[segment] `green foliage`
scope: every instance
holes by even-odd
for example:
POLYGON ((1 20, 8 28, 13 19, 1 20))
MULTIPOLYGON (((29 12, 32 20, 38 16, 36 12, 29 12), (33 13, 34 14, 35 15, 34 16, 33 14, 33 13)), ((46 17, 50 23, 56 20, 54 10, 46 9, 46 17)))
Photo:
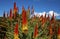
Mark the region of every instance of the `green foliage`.
MULTIPOLYGON (((44 25, 44 28, 40 27, 42 26, 41 22, 39 22, 38 21, 38 20, 39 19, 34 19, 36 20, 32 22, 34 23, 31 23, 31 19, 29 17, 28 22, 28 34, 26 38, 27 39, 32 39, 33 37, 32 33, 34 33, 34 26, 35 26, 37 22, 38 22, 38 32, 39 30, 38 35, 39 36, 33 39, 41 39, 39 38, 44 39, 48 39, 50 35, 49 36, 49 32, 48 27, 50 23, 49 22, 48 20, 44 25)), ((17 21, 14 19, 11 21, 8 19, 7 20, 8 28, 6 34, 6 35, 8 39, 14 39, 14 28, 17 21), (11 24, 12 24, 12 25, 11 26, 11 24)), ((18 28, 19 32, 19 38, 23 39, 21 38, 24 36, 22 35, 22 31, 21 26, 22 28, 22 23, 21 14, 20 16, 20 20, 18 28)), ((57 30, 58 27, 55 29, 57 30)), ((57 35, 55 34, 54 34, 55 36, 57 35)), ((57 26, 59 25, 55 25, 57 26)), ((54 25, 53 24, 53 26, 54 26, 54 25)))

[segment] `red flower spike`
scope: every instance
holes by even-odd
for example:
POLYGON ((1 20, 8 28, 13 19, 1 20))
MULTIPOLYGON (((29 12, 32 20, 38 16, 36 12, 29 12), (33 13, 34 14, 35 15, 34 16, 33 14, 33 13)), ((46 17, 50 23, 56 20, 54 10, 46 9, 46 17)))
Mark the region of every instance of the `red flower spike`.
POLYGON ((53 15, 51 19, 51 23, 53 23, 55 19, 54 12, 53 15))
MULTIPOLYGON (((22 22, 23 26, 25 24, 27 24, 27 22, 26 11, 24 10, 22 12, 22 22)), ((25 8, 21 8, 23 9, 25 8)))
POLYGON ((30 14, 34 14, 34 9, 32 5, 32 13, 30 14))
POLYGON ((5 10, 3 16, 4 18, 5 16, 5 10))
POLYGON ((16 23, 14 30, 14 34, 18 35, 18 23, 16 23))
POLYGON ((12 9, 10 9, 10 21, 12 18, 12 9))
POLYGON ((48 22, 50 20, 49 13, 47 18, 48 22))
POLYGON ((58 35, 60 35, 60 25, 58 28, 58 35))

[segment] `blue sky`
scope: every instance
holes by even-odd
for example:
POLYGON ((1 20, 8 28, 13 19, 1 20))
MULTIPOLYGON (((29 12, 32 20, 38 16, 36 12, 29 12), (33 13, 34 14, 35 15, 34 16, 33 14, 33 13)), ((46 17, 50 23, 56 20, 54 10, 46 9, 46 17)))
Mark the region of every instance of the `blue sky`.
MULTIPOLYGON (((30 6, 30 10, 33 4, 34 8, 34 11, 37 12, 45 12, 43 11, 47 12, 52 11, 57 12, 57 14, 60 14, 60 0, 0 0, 0 16, 2 16, 4 11, 6 12, 10 12, 9 11, 11 7, 13 10, 13 5, 15 1, 16 3, 19 8, 19 12, 21 13, 22 9, 22 5, 24 5, 24 6, 27 11, 28 6, 30 6)), ((60 19, 60 16, 57 16, 58 19, 60 19)))

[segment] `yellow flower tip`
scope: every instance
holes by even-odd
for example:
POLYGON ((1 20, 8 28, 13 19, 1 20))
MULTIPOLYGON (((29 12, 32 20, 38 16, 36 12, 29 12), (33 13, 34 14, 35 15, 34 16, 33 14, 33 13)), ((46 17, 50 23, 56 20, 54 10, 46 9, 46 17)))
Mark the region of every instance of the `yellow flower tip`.
POLYGON ((58 34, 57 39, 60 39, 60 35, 59 36, 58 34))

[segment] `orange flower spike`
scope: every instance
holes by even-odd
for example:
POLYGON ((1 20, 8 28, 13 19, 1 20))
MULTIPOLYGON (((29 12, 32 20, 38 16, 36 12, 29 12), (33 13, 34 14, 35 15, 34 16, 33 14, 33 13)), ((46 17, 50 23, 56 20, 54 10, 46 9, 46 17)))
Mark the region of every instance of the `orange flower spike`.
POLYGON ((34 37, 37 37, 38 33, 38 23, 37 23, 34 29, 34 37))
POLYGON ((42 15, 42 26, 45 22, 45 19, 42 15))
POLYGON ((60 39, 60 25, 58 28, 58 33, 57 31, 58 36, 57 34, 57 39, 60 39))
POLYGON ((48 21, 46 19, 46 14, 45 12, 44 21, 44 22, 48 21))
POLYGON ((14 19, 16 16, 17 11, 18 13, 18 7, 16 6, 16 2, 14 2, 14 19))
POLYGON ((50 24, 49 29, 50 32, 49 32, 51 36, 53 34, 52 27, 50 24))

